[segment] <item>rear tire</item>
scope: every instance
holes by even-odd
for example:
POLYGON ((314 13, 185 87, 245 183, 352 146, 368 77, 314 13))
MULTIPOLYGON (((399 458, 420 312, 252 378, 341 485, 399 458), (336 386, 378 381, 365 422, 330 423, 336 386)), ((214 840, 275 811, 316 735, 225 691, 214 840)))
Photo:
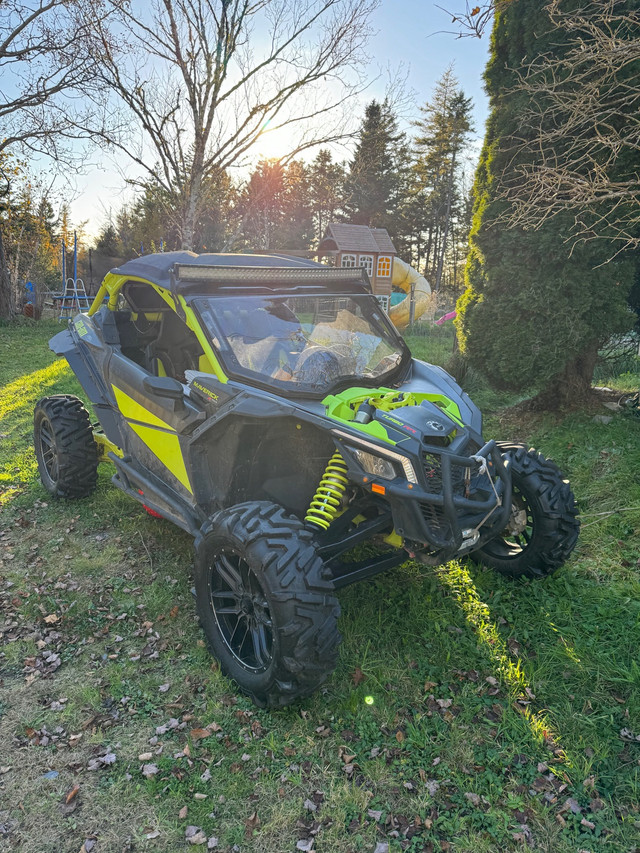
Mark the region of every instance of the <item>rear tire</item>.
POLYGON ((316 552, 312 536, 299 519, 287 515, 283 508, 267 502, 250 502, 220 511, 205 526, 196 542, 195 583, 198 615, 212 652, 218 659, 225 674, 236 681, 242 691, 261 707, 282 707, 315 691, 335 668, 340 640, 336 622, 340 611, 329 572, 316 552))
POLYGON ((78 498, 88 496, 95 488, 97 480, 98 452, 94 439, 89 415, 81 400, 73 395, 56 395, 41 399, 36 405, 34 411, 34 447, 42 484, 53 497, 78 498))
POLYGON ((504 459, 508 462, 513 484, 512 512, 507 526, 501 533, 472 554, 472 558, 502 574, 514 577, 540 578, 549 575, 563 565, 575 547, 579 531, 578 512, 574 496, 569 484, 555 464, 533 449, 527 450, 526 446, 499 443, 504 459))

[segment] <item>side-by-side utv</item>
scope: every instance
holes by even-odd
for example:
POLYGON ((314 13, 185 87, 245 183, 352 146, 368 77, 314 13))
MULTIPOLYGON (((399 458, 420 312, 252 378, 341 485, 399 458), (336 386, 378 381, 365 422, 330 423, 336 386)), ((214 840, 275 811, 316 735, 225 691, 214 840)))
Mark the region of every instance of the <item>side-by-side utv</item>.
POLYGON ((66 358, 91 402, 96 424, 78 398, 66 395, 40 399, 35 410, 35 449, 43 485, 52 495, 71 498, 86 496, 95 488, 98 463, 108 459, 115 467, 113 483, 148 509, 191 533, 195 540, 195 585, 198 614, 210 646, 228 675, 259 705, 282 706, 315 690, 335 666, 339 642, 337 589, 398 565, 411 557, 433 566, 466 554, 504 574, 541 578, 563 565, 578 537, 577 509, 569 484, 554 464, 526 446, 483 440, 481 412, 443 369, 415 360, 372 293, 364 270, 329 268, 309 261, 281 256, 195 254, 180 252, 140 257, 113 270, 106 277, 88 313, 79 315, 49 343, 54 352, 66 358))

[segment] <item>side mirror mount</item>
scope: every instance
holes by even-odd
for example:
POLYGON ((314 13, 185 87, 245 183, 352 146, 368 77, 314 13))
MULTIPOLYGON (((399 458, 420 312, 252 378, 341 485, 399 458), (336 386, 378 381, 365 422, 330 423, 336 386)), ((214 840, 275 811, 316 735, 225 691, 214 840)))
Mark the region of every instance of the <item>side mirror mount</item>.
POLYGON ((143 381, 143 388, 149 393, 161 397, 178 401, 183 399, 184 391, 183 385, 176 379, 169 377, 146 376, 143 381))

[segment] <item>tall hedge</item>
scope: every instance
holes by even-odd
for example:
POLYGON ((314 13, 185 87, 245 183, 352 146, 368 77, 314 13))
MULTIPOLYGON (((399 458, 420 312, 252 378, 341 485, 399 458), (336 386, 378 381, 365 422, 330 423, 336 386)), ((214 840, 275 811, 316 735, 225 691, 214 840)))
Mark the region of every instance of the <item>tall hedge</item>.
POLYGON ((622 259, 607 263, 614 252, 606 240, 574 244, 570 239, 572 217, 560 213, 535 230, 507 226, 511 201, 503 196, 506 185, 513 192, 513 174, 522 155, 519 144, 525 132, 522 120, 528 95, 517 89, 517 70, 545 53, 562 50, 561 31, 552 31, 545 9, 548 0, 514 0, 497 11, 492 32, 490 58, 484 75, 490 101, 490 113, 474 186, 474 215, 466 273, 466 290, 458 302, 458 330, 462 352, 498 387, 519 390, 536 388, 561 398, 585 392, 590 385, 598 347, 607 337, 631 327, 633 320, 626 303, 633 276, 632 264, 622 259))

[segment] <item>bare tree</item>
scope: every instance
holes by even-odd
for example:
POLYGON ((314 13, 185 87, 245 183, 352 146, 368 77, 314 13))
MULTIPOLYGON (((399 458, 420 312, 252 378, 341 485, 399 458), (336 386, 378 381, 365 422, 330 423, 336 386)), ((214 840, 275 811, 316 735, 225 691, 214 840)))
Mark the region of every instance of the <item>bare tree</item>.
POLYGON ((451 9, 436 5, 441 10, 452 16, 451 23, 455 25, 457 29, 452 33, 460 37, 472 37, 481 38, 492 23, 494 13, 511 0, 483 0, 479 3, 466 1, 463 9, 451 9))
POLYGON ((0 150, 19 148, 60 158, 66 140, 78 137, 78 125, 86 122, 86 108, 77 96, 80 92, 91 91, 94 96, 91 112, 95 115, 97 84, 95 70, 88 56, 95 51, 92 16, 99 13, 103 21, 102 36, 106 37, 106 21, 109 11, 100 0, 1 0, 0 5, 0 71, 3 83, 0 93, 0 124, 2 131, 0 150))
POLYGON ((507 225, 536 229, 557 213, 568 212, 573 216, 572 242, 601 239, 613 242, 612 254, 640 247, 640 11, 627 0, 590 0, 571 11, 564 11, 561 0, 551 0, 547 8, 551 25, 565 46, 534 59, 520 70, 513 96, 525 95, 527 106, 521 117, 522 138, 512 140, 514 155, 513 168, 504 173, 504 196, 511 202, 505 221, 507 225))
POLYGON ((117 47, 106 36, 99 60, 102 79, 115 91, 128 111, 138 135, 104 136, 110 145, 127 154, 151 181, 162 187, 171 202, 184 249, 195 246, 198 220, 209 180, 240 161, 263 133, 286 130, 289 136, 287 161, 309 147, 344 136, 341 110, 361 84, 357 71, 364 58, 364 47, 369 34, 368 19, 378 0, 152 0, 150 7, 130 6, 119 12, 122 37, 117 47))
MULTIPOLYGON (((0 91, 0 154, 10 151, 44 154, 66 165, 77 164, 78 152, 68 145, 70 139, 86 133, 78 128, 86 125, 86 107, 78 96, 82 92, 90 91, 93 95, 92 112, 95 117, 98 102, 95 70, 87 59, 94 51, 91 18, 97 11, 103 18, 102 36, 106 37, 106 20, 109 10, 98 0, 0 0, 0 72, 2 76, 0 91)), ((0 317, 12 317, 16 310, 15 283, 10 276, 0 221, 0 317)), ((3 160, 0 183, 0 196, 8 197, 9 185, 3 160)))

